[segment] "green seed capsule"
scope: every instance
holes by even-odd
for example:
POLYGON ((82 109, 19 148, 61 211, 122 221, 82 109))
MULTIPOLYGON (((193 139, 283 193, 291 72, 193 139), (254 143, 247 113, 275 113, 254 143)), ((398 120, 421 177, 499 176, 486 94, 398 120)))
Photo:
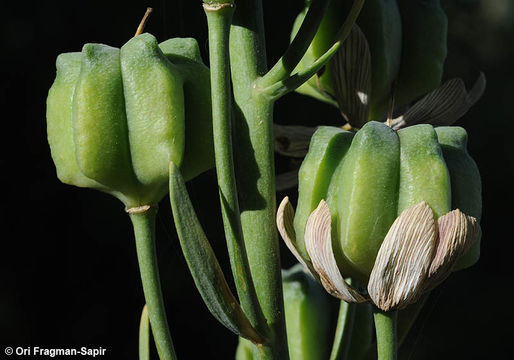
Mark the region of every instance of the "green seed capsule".
POLYGON ((186 181, 195 177, 201 173, 214 167, 214 150, 212 130, 211 97, 210 75, 209 68, 203 64, 197 41, 192 38, 174 38, 163 42, 159 46, 168 59, 178 68, 184 81, 184 90, 185 126, 185 149, 183 162, 180 168, 183 176, 186 181))
MULTIPOLYGON (((406 209, 425 201, 432 209, 435 220, 456 208, 478 219, 481 211, 480 178, 477 167, 466 151, 466 132, 460 128, 450 127, 434 129, 431 125, 416 125, 395 132, 383 123, 369 121, 354 136, 337 128, 323 127, 313 137, 309 151, 300 170, 298 206, 294 221, 297 247, 300 252, 305 252, 304 230, 309 216, 322 198, 326 200, 332 216, 332 237, 333 251, 339 268, 344 276, 353 278, 363 284, 367 283, 379 249, 394 220, 406 209)), ((479 247, 478 243, 461 261, 461 266, 470 265, 478 259, 479 247)), ((305 259, 309 256, 302 254, 305 259)))
POLYGON ((406 209, 423 201, 427 202, 434 212, 436 218, 448 213, 451 209, 451 192, 450 177, 435 130, 431 125, 415 125, 398 131, 397 133, 400 140, 401 155, 400 168, 400 181, 398 205, 398 215, 406 209))
POLYGON ((57 61, 57 77, 49 92, 47 104, 48 139, 59 177, 65 183, 102 190, 119 198, 128 208, 157 203, 167 191, 169 161, 179 164, 187 180, 212 167, 214 163, 213 155, 209 71, 201 62, 197 44, 193 39, 175 39, 162 44, 166 55, 151 34, 143 34, 130 39, 120 50, 103 44, 86 44, 81 53, 61 54, 57 61))
POLYGON ((339 240, 334 242, 334 247, 339 249, 335 253, 342 253, 345 259, 337 259, 343 273, 365 284, 374 264, 376 255, 384 238, 397 215, 397 206, 400 159, 400 146, 398 138, 395 132, 385 125, 377 122, 368 122, 355 136, 341 168, 337 211, 340 223, 336 224, 339 234, 339 240))
MULTIPOLYGON (((449 170, 451 178, 452 195, 451 204, 452 209, 459 209, 465 213, 476 218, 479 221, 481 217, 482 208, 481 189, 481 179, 478 167, 474 161, 469 155, 466 149, 467 143, 467 133, 462 127, 439 127, 435 129, 441 145, 445 160, 449 170)), ((469 251, 459 260, 455 266, 455 270, 459 270, 470 266, 477 262, 480 256, 480 239, 477 239, 469 251)))
POLYGON ((119 49, 100 44, 85 44, 82 50, 82 61, 80 75, 76 86, 73 103, 73 129, 76 154, 79 167, 84 175, 100 183, 109 188, 114 189, 126 194, 137 193, 137 183, 132 168, 130 156, 130 148, 128 139, 123 89, 120 66, 119 49))
POLYGON ((321 127, 312 135, 309 151, 303 162, 299 171, 299 195, 294 222, 297 242, 297 247, 303 257, 308 258, 304 240, 304 233, 307 220, 312 211, 316 208, 321 200, 327 198, 327 194, 330 182, 333 174, 350 145, 353 137, 353 133, 333 127, 321 127))
POLYGON ((144 186, 155 189, 162 197, 166 192, 169 167, 169 162, 173 161, 178 167, 182 161, 184 150, 184 99, 182 87, 183 83, 179 70, 170 63, 160 49, 155 38, 149 34, 143 34, 130 39, 121 49, 121 56, 120 60, 127 117, 128 133, 133 169, 138 181, 144 186))
POLYGON ((400 107, 406 105, 417 98, 437 88, 440 84, 443 72, 444 63, 447 52, 447 32, 448 22, 447 17, 440 4, 440 0, 397 0, 401 15, 403 35, 401 63, 397 83, 395 101, 396 105, 400 107))
POLYGON ((100 189, 104 187, 95 181, 87 177, 80 171, 76 157, 73 133, 72 116, 72 112, 73 98, 76 84, 80 74, 81 60, 81 52, 75 53, 67 53, 59 55, 56 62, 57 72, 56 78, 49 92, 47 100, 47 118, 54 121, 48 121, 47 126, 48 139, 52 155, 56 168, 58 177, 63 183, 76 185, 82 187, 88 187, 100 189))

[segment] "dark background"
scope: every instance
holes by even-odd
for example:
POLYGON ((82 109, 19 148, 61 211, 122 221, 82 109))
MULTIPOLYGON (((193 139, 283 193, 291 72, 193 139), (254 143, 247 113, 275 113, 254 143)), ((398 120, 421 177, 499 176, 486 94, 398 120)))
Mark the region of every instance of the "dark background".
MULTIPOLYGON (((153 7, 154 11, 146 29, 162 41, 170 37, 185 36, 196 37, 207 60, 206 25, 200 1, 138 1, 130 2, 92 0, 85 2, 12 2, 2 9, 1 34, 1 68, 0 214, 2 232, 0 236, 0 360, 5 346, 80 347, 105 347, 109 356, 101 358, 130 359, 137 357, 137 335, 140 311, 144 303, 129 219, 119 201, 105 194, 62 184, 57 180, 46 139, 45 99, 55 75, 55 58, 59 53, 80 50, 84 43, 96 41, 119 47, 132 36, 147 6, 153 7)), ((512 323, 514 319, 510 305, 512 282, 512 232, 508 230, 511 222, 513 150, 514 90, 514 5, 510 0, 468 1, 443 1, 449 17, 449 49, 445 78, 461 77, 471 84, 481 69, 487 75, 488 83, 485 95, 459 123, 469 131, 469 150, 481 170, 483 183, 482 258, 475 267, 454 275, 432 295, 402 353, 404 359, 470 359, 503 358, 512 347, 512 323)), ((179 248, 166 198, 161 204, 157 227, 160 268, 168 314, 177 353, 180 359, 232 359, 237 339, 210 316, 197 293, 179 248)), ((227 266, 214 173, 210 171, 191 182, 189 188, 205 230, 222 263, 227 266)), ((290 93, 275 105, 275 121, 284 124, 337 124, 341 121, 336 110, 306 97, 290 93)), ((264 2, 269 62, 273 63, 287 46, 290 27, 302 4, 300 0, 268 1, 264 2)), ((295 262, 282 245, 283 267, 290 267, 295 262)), ((285 168, 286 160, 277 156, 277 171, 285 168)), ((294 196, 293 192, 278 193, 279 200, 285 195, 294 196)))

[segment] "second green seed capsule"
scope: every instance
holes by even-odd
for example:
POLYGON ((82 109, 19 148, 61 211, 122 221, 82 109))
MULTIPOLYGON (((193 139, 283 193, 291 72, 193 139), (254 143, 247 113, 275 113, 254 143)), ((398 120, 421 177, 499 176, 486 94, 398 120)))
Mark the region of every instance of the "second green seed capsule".
MULTIPOLYGON (((326 200, 332 215, 332 243, 338 266, 343 274, 366 284, 379 249, 394 220, 406 209, 423 201, 430 206, 436 219, 456 208, 475 216, 479 216, 480 192, 480 177, 475 165, 465 150, 465 131, 461 128, 452 127, 435 129, 430 125, 416 125, 395 132, 383 123, 369 122, 353 136, 347 136, 345 141, 334 142, 337 137, 342 138, 343 131, 322 126, 313 136, 310 149, 302 166, 299 179, 299 195, 295 218, 296 244, 301 253, 305 246, 303 235, 308 216, 322 199, 326 200), (316 180, 322 178, 325 173, 325 181, 316 180), (325 183, 329 182, 328 189, 325 183)), ((462 258, 471 257, 464 266, 472 264, 478 257, 476 250, 462 258)), ((302 254, 306 259, 309 255, 302 254)))

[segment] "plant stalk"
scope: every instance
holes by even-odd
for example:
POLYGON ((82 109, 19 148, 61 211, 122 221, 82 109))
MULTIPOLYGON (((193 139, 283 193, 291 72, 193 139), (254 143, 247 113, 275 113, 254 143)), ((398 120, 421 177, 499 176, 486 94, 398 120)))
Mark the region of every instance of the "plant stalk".
POLYGON ((241 214, 241 221, 250 268, 260 305, 270 330, 270 342, 254 352, 257 358, 287 360, 288 354, 284 314, 279 245, 275 222, 276 202, 275 195, 273 133, 272 123, 273 101, 254 89, 255 82, 267 71, 262 5, 261 0, 249 0, 237 3, 230 35, 230 53, 232 80, 234 88, 235 112, 234 124, 235 132, 235 156, 241 214))
POLYGON ((161 360, 173 360, 177 359, 168 325, 164 303, 161 289, 156 250, 155 243, 155 220, 157 211, 157 207, 153 206, 144 211, 140 212, 128 212, 133 225, 136 243, 136 248, 142 283, 152 331, 159 356, 161 360))
POLYGON ((232 135, 232 98, 230 80, 229 36, 234 8, 233 4, 228 3, 224 4, 204 4, 208 25, 210 69, 214 144, 218 184, 225 234, 234 280, 241 305, 253 326, 262 334, 266 334, 268 331, 266 322, 259 305, 247 258, 241 223, 233 156, 232 135))
POLYGON ((377 308, 374 308, 374 316, 376 332, 378 360, 397 360, 397 311, 384 312, 377 308))

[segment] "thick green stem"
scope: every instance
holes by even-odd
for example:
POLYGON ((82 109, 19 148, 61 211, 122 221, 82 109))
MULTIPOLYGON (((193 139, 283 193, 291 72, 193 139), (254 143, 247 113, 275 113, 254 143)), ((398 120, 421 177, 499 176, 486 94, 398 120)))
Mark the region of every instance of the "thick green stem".
POLYGON ((273 101, 255 90, 254 83, 267 71, 262 8, 261 0, 248 0, 237 3, 230 35, 230 53, 232 80, 234 86, 235 112, 234 126, 235 132, 236 173, 238 181, 241 212, 241 221, 249 263, 261 308, 271 331, 270 342, 255 353, 263 359, 288 359, 287 341, 284 315, 279 246, 275 222, 276 207, 274 173, 274 159, 272 117, 273 101))
POLYGON ((233 4, 227 3, 223 4, 205 4, 204 9, 207 17, 209 38, 209 55, 210 63, 213 129, 217 176, 225 234, 234 279, 241 305, 254 327, 263 334, 267 334, 267 326, 258 301, 248 262, 241 224, 233 157, 231 113, 232 115, 232 101, 230 81, 229 40, 230 29, 234 8, 233 4))
POLYGON ((395 311, 384 312, 376 308, 374 311, 374 316, 376 332, 378 360, 397 360, 397 312, 395 311))
POLYGON ((173 360, 177 359, 168 325, 164 303, 161 289, 155 243, 155 219, 157 211, 157 207, 152 207, 139 211, 129 211, 134 230, 136 243, 136 247, 144 294, 147 306, 152 331, 157 349, 161 360, 173 360))

